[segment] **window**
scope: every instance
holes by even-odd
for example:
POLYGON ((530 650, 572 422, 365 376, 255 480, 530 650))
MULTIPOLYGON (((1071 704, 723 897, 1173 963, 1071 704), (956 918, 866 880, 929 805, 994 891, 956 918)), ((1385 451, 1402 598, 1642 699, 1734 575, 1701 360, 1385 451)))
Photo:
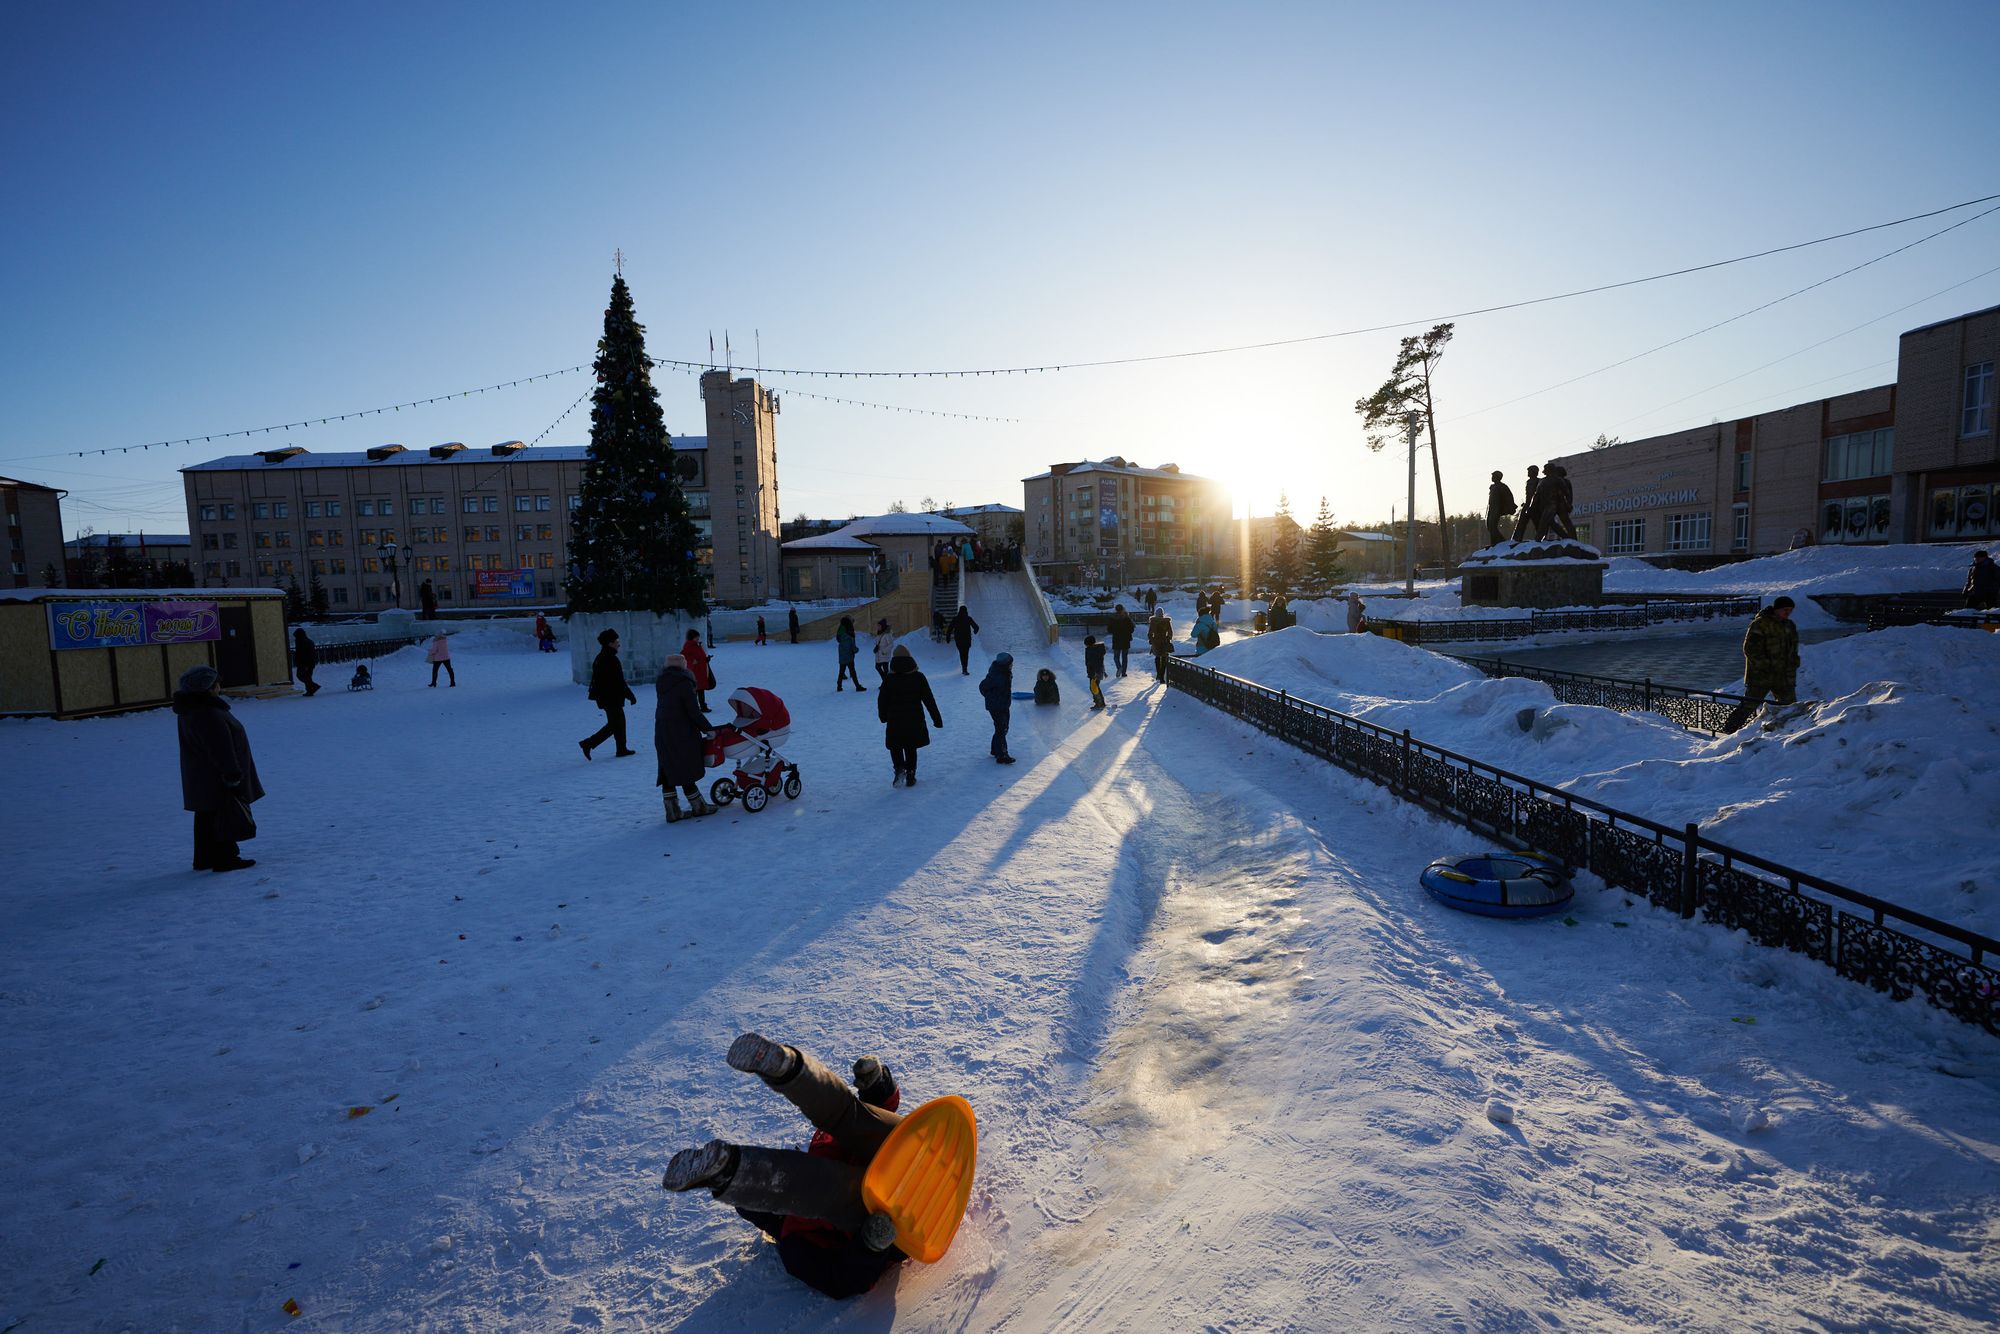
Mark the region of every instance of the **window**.
POLYGON ((360 529, 357 533, 357 546, 372 547, 378 545, 377 529, 360 529))
POLYGON ((480 539, 481 530, 479 525, 468 525, 463 528, 463 542, 468 543, 477 543, 480 539))
POLYGON ((1707 551, 1711 543, 1711 512, 1668 514, 1666 522, 1668 552, 1707 551))
POLYGON ((330 573, 344 575, 347 571, 347 564, 344 558, 335 558, 328 561, 330 573))
POLYGON ((340 529, 329 530, 328 537, 330 546, 341 547, 345 545, 345 531, 340 529))
POLYGON ((277 562, 278 569, 279 573, 288 576, 292 575, 295 570, 295 563, 289 559, 285 559, 277 562))
POLYGON ((468 557, 467 562, 467 567, 472 570, 481 570, 486 568, 485 557, 475 554, 468 557))
POLYGON ((342 517, 342 502, 338 501, 328 501, 326 507, 326 511, 327 517, 342 517))
POLYGON ((253 517, 257 519, 266 519, 270 517, 269 513, 270 507, 268 503, 257 503, 253 505, 253 517))
POLYGON ((323 507, 322 502, 316 501, 307 501, 305 505, 305 517, 322 517, 323 507))
POLYGON ((204 550, 218 550, 220 544, 218 535, 214 533, 208 533, 203 535, 203 546, 204 550))
POLYGON ((532 512, 533 506, 533 497, 526 495, 515 496, 515 512, 532 512))
POLYGON ((288 518, 290 511, 289 502, 280 501, 274 503, 274 517, 279 518, 288 518))
POLYGON ((739 469, 735 471, 735 481, 742 481, 744 477, 743 471, 739 469))
POLYGON ((553 525, 544 523, 536 526, 536 538, 539 540, 553 540, 553 525))
POLYGON ((1822 480, 1832 482, 1887 475, 1892 471, 1894 434, 1893 427, 1828 437, 1825 443, 1825 466, 1822 480))
POLYGON ((416 570, 422 572, 429 572, 432 568, 432 557, 425 555, 418 555, 414 560, 413 565, 416 570))
POLYGON ((310 569, 312 574, 317 575, 324 575, 326 572, 326 561, 315 559, 310 562, 310 569))
POLYGON ((1628 519, 1608 522, 1607 527, 1607 555, 1638 554, 1645 549, 1645 519, 1628 519))
POLYGON ((274 572, 274 567, 273 562, 266 560, 258 561, 256 566, 259 576, 271 576, 274 572))
POLYGON ((381 591, 378 587, 370 586, 365 591, 365 598, 368 603, 379 603, 381 600, 381 591))
POLYGON ((484 511, 488 513, 497 513, 500 509, 498 496, 486 496, 484 499, 484 511))
POLYGON ((307 545, 313 547, 320 547, 325 545, 325 535, 323 530, 309 530, 307 534, 307 545))
POLYGON ((241 567, 240 562, 233 560, 226 562, 226 573, 228 577, 240 577, 241 573, 241 567))
POLYGON ((223 535, 223 540, 222 544, 224 549, 231 550, 237 549, 239 534, 232 532, 223 535))
POLYGON ((465 514, 476 514, 480 512, 480 499, 475 496, 465 496, 462 500, 462 509, 465 514))
POLYGON ((544 552, 539 554, 539 567, 545 569, 553 569, 553 553, 548 552, 544 552))
POLYGON ((1967 367, 1965 372, 1961 427, 1961 436, 1985 435, 1991 432, 1993 424, 1994 392, 1994 363, 1989 361, 1967 367))
POLYGON ((199 506, 199 517, 202 522, 215 522, 219 516, 217 506, 209 504, 199 506))
POLYGON ((362 572, 370 574, 381 573, 382 563, 380 558, 374 557, 365 557, 362 561, 362 572))
POLYGON ((440 571, 450 570, 451 566, 451 557, 447 555, 440 555, 435 558, 435 568, 440 571))
POLYGON ((332 602, 336 604, 345 604, 348 600, 348 590, 343 587, 336 587, 330 590, 332 602))
POLYGON ((221 518, 226 521, 234 521, 237 516, 237 507, 234 503, 224 502, 221 506, 221 518))
POLYGON ((497 543, 501 540, 501 528, 497 525, 487 525, 484 531, 484 540, 488 542, 497 543))
POLYGON ((1737 504, 1732 507, 1732 532, 1731 551, 1742 552, 1749 550, 1749 507, 1744 504, 1737 504))
POLYGON ((1748 451, 1738 451, 1736 458, 1736 470, 1735 491, 1746 492, 1751 489, 1752 469, 1752 453, 1748 451))
POLYGON ((546 513, 552 509, 552 497, 546 494, 542 494, 535 497, 535 510, 546 513))
POLYGON ((375 513, 374 502, 369 499, 363 499, 358 502, 358 515, 365 517, 372 517, 375 513))
POLYGON ((441 515, 447 512, 445 499, 441 497, 432 497, 430 501, 430 513, 434 515, 441 515))
POLYGON ((517 542, 531 540, 533 535, 533 524, 516 524, 515 529, 517 542))
POLYGON ((277 548, 286 549, 293 547, 293 533, 288 530, 281 530, 275 533, 275 544, 277 548))
POLYGON ((384 499, 379 502, 378 515, 384 517, 393 516, 395 512, 393 499, 384 499))
POLYGON ((571 494, 567 496, 566 503, 567 509, 573 511, 580 508, 580 495, 576 494, 571 494))

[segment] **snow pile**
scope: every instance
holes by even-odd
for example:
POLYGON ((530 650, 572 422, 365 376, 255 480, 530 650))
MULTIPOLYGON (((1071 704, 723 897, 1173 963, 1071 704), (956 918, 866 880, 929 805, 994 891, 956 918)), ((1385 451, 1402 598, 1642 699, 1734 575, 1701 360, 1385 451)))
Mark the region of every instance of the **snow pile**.
POLYGON ((1441 655, 1376 635, 1320 635, 1302 625, 1226 643, 1203 656, 1201 664, 1345 712, 1382 699, 1428 699, 1455 686, 1486 679, 1477 670, 1441 655))
POLYGON ((1618 592, 1755 593, 1767 600, 1782 593, 1801 600, 1815 592, 1857 595, 1956 589, 1962 585, 1976 544, 1894 544, 1878 546, 1818 546, 1742 561, 1699 572, 1662 569, 1635 558, 1611 558, 1606 574, 1605 589, 1618 592))

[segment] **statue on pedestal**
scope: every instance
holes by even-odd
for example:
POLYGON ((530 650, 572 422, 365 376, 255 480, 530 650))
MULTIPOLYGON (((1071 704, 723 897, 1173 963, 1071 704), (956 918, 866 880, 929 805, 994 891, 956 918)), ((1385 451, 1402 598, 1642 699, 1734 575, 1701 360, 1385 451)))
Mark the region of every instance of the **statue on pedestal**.
POLYGON ((1536 515, 1542 483, 1537 466, 1528 465, 1525 494, 1512 535, 1512 541, 1520 542, 1529 534, 1536 515))
POLYGON ((1487 508, 1488 545, 1498 545, 1503 539, 1502 527, 1505 517, 1516 512, 1517 506, 1511 490, 1504 482, 1502 472, 1495 470, 1491 475, 1487 508))

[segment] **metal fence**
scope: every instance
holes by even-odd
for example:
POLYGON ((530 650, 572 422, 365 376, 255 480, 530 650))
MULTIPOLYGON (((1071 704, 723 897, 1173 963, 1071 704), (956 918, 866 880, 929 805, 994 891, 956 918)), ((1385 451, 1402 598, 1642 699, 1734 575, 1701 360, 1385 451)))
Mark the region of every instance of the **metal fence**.
POLYGON ((1742 696, 1655 683, 1650 678, 1638 681, 1508 663, 1501 658, 1447 655, 1493 678, 1521 678, 1546 683, 1561 702, 1598 706, 1621 712, 1654 712, 1689 730, 1722 736, 1730 714, 1744 701, 1742 696))
POLYGON ((317 645, 317 663, 327 665, 363 660, 371 661, 411 645, 425 642, 430 636, 387 638, 317 645))
POLYGON ((1962 615, 1966 605, 1963 594, 1947 593, 1943 594, 1917 594, 1870 600, 1867 607, 1867 628, 1872 631, 1890 627, 1921 624, 1932 624, 1974 629, 1992 629, 2000 620, 2000 611, 1989 611, 1980 616, 1962 615))
POLYGON ((1989 960, 2000 958, 2000 942, 1710 839, 1694 823, 1676 829, 1501 769, 1240 678, 1174 658, 1168 662, 1168 685, 1483 835, 1557 858, 1679 915, 1742 930, 1759 943, 1801 954, 1899 1000, 1919 996, 1957 1018, 2000 1037, 2000 972, 1989 960))
POLYGON ((1532 611, 1528 616, 1455 620, 1384 620, 1370 623, 1374 632, 1412 644, 1448 642, 1487 642, 1526 638, 1552 631, 1642 629, 1654 624, 1752 616, 1762 604, 1757 596, 1731 597, 1659 600, 1634 605, 1575 611, 1532 611))

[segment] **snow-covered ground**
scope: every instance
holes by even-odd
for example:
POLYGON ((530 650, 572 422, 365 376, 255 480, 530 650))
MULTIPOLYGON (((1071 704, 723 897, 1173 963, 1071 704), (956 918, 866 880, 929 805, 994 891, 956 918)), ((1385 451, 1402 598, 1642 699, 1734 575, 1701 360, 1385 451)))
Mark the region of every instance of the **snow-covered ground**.
MULTIPOLYGON (((469 634, 455 644, 459 687, 429 690, 414 648, 380 664, 377 691, 239 704, 268 786, 251 872, 189 873, 170 714, 0 723, 8 793, 0 964, 0 1061, 11 1077, 0 1128, 0 1330, 1165 1329, 1986 1329, 2000 1302, 2000 1044, 1915 1002, 1898 1006, 1819 967, 1598 891, 1563 919, 1507 924, 1447 912, 1417 890, 1417 871, 1466 835, 1153 683, 1145 672, 1111 683, 1112 711, 1089 715, 1076 644, 1041 645, 1027 599, 979 587, 977 667, 1006 647, 1021 687, 1046 662, 1064 678, 1060 710, 1016 706, 1013 768, 992 765, 974 685, 949 653, 913 638, 946 715, 914 789, 892 789, 870 696, 833 692, 831 645, 740 647, 720 660, 724 686, 766 684, 792 703, 803 798, 666 827, 651 780, 649 691, 633 714, 643 758, 583 763, 573 743, 597 724, 560 657, 469 634), (720 1058, 743 1027, 799 1042, 834 1062, 883 1053, 913 1099, 961 1091, 981 1116, 981 1165, 971 1213, 950 1255, 839 1305, 794 1284, 756 1232, 706 1198, 663 1196, 658 1173, 671 1151, 716 1135, 781 1145, 804 1141, 796 1114, 720 1058)), ((1829 811, 1826 837, 1865 841, 1829 811)))

